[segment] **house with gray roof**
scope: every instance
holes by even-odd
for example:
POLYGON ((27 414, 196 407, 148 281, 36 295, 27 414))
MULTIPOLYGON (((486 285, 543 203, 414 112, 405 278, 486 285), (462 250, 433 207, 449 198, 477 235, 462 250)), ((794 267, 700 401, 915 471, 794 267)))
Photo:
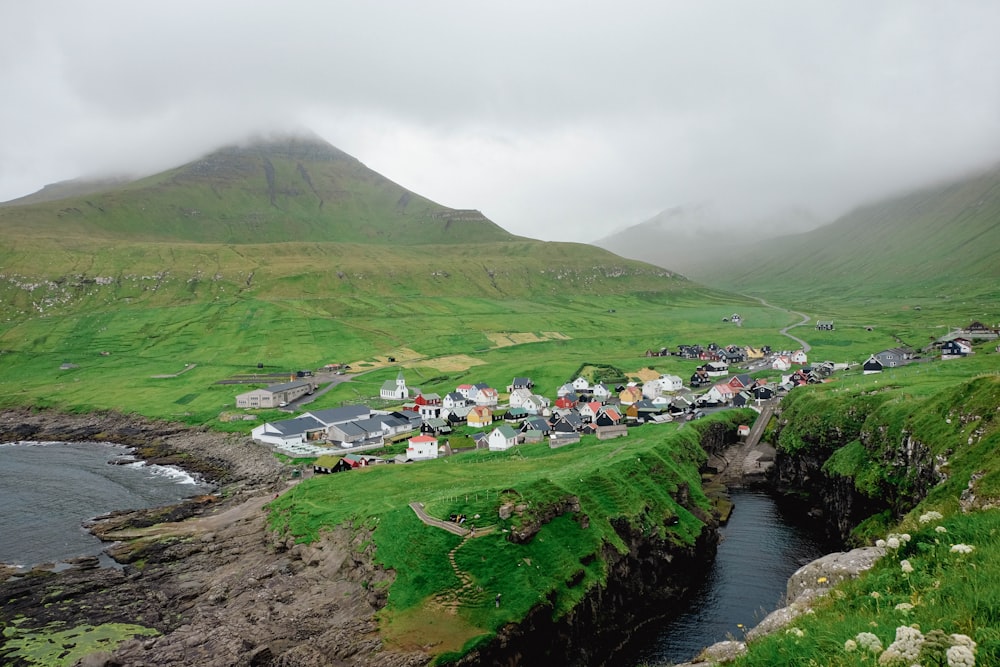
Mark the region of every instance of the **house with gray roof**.
POLYGON ((278 446, 283 446, 303 444, 307 442, 325 439, 326 435, 326 426, 314 418, 304 415, 297 418, 266 423, 254 428, 251 432, 252 437, 257 441, 278 446))
POLYGON ((316 386, 312 380, 299 380, 286 383, 271 385, 262 389, 257 389, 237 395, 236 400, 236 407, 248 409, 263 409, 280 407, 314 391, 316 386))

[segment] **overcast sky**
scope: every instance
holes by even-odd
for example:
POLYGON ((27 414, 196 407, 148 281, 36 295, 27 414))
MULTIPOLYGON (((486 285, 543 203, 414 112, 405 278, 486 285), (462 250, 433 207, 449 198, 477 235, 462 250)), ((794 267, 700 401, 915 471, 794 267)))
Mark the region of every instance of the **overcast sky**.
POLYGON ((1000 163, 1000 3, 995 0, 946 2, 672 1, 439 0, 276 2, 241 0, 145 2, 0 0, 0 201, 16 198, 56 181, 100 173, 151 172, 179 164, 253 132, 306 127, 389 178, 448 207, 476 208, 513 233, 549 240, 592 240, 674 206, 707 205, 737 223, 798 205, 829 219, 866 200, 978 166, 1000 163))

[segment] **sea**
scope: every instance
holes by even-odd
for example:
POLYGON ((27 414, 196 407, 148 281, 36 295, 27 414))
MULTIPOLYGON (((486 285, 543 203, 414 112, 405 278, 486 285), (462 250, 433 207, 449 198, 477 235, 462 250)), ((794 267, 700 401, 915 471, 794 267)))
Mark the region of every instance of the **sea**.
POLYGON ((107 545, 88 532, 82 525, 88 520, 115 510, 141 509, 172 504, 193 496, 214 492, 214 487, 176 467, 145 464, 131 456, 131 449, 124 446, 104 443, 13 442, 0 444, 0 562, 25 567, 52 563, 57 570, 65 566, 65 560, 81 556, 98 556, 102 565, 112 566, 114 562, 103 553, 107 545))

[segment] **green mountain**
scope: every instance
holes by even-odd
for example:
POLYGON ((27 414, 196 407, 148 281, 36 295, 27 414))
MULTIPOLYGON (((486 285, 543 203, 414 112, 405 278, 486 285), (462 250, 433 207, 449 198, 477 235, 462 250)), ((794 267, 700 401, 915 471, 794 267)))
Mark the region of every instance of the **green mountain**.
POLYGON ((435 203, 408 190, 364 166, 360 161, 315 138, 286 137, 224 148, 179 168, 128 183, 72 182, 49 187, 40 192, 0 206, 0 228, 4 234, 65 235, 138 241, 169 241, 236 244, 304 241, 414 244, 509 241, 516 238, 475 211, 450 209, 435 203))
POLYGON ((837 293, 844 296, 871 298, 888 296, 927 297, 997 293, 1000 280, 1000 166, 964 178, 917 190, 856 209, 832 223, 806 233, 767 241, 725 257, 725 268, 711 284, 755 293, 790 296, 837 293))

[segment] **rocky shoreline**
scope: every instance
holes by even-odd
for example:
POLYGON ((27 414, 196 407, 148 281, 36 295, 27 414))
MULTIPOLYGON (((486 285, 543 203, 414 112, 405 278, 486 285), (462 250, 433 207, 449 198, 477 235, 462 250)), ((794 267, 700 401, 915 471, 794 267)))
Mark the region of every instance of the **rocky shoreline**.
MULTIPOLYGON (((426 664, 430 658, 420 650, 402 653, 382 650, 374 613, 384 604, 384 586, 372 586, 393 576, 374 567, 365 532, 339 528, 309 547, 277 539, 267 530, 264 504, 288 486, 287 471, 268 449, 247 438, 113 413, 74 415, 28 410, 11 410, 0 413, 0 441, 96 441, 120 443, 135 448, 135 455, 150 463, 179 466, 219 485, 221 494, 191 499, 177 505, 146 510, 115 512, 92 523, 89 529, 102 539, 115 542, 109 551, 123 568, 96 568, 92 559, 82 559, 78 566, 57 573, 42 567, 12 578, 9 571, 0 585, 0 625, 17 624, 18 633, 45 632, 50 629, 128 622, 157 630, 158 636, 128 640, 111 653, 94 652, 76 663, 89 666, 288 665, 307 667, 336 664, 378 667, 406 667, 426 664)), ((0 656, 6 665, 29 664, 6 654, 7 636, 0 634, 0 656)))

